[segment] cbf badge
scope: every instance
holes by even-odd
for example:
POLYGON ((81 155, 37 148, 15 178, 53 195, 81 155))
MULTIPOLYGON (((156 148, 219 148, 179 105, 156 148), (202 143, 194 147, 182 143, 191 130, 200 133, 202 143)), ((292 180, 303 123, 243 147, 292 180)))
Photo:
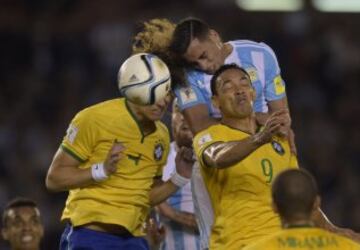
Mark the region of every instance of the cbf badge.
POLYGON ((283 155, 285 152, 284 148, 282 146, 279 142, 275 141, 272 141, 271 144, 273 148, 278 154, 283 155))
POLYGON ((154 152, 154 158, 156 161, 160 161, 162 158, 164 151, 164 145, 163 147, 162 143, 158 143, 155 145, 154 152))

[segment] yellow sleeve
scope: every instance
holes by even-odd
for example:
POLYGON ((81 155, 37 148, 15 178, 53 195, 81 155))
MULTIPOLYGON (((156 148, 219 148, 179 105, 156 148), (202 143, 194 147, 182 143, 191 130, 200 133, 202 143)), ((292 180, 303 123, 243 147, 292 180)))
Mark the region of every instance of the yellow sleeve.
POLYGON ((216 136, 216 134, 211 129, 207 129, 201 132, 196 135, 193 141, 193 147, 197 158, 201 165, 204 166, 203 157, 202 157, 204 150, 210 146, 211 145, 217 142, 220 142, 216 136))
POLYGON ((78 113, 71 122, 68 128, 65 136, 62 142, 61 147, 64 151, 68 153, 81 162, 85 162, 90 156, 95 144, 95 140, 97 132, 96 128, 90 114, 86 110, 78 113))

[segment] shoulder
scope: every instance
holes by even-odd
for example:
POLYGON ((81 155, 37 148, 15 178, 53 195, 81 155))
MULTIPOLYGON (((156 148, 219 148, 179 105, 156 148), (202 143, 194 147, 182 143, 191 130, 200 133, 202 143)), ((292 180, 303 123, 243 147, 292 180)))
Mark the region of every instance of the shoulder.
POLYGON ((213 141, 217 141, 219 139, 217 135, 222 133, 220 132, 227 128, 224 126, 220 124, 216 124, 211 126, 206 129, 203 130, 196 134, 193 141, 195 145, 199 146, 200 147, 203 145, 213 141))
POLYGON ((263 42, 259 42, 248 40, 235 40, 237 41, 232 41, 228 42, 233 46, 234 49, 246 49, 252 51, 250 50, 262 51, 262 52, 270 55, 275 58, 275 54, 272 48, 267 44, 263 42))
POLYGON ((203 72, 195 69, 193 68, 187 68, 185 71, 186 78, 188 86, 189 85, 197 85, 204 80, 206 73, 203 72))

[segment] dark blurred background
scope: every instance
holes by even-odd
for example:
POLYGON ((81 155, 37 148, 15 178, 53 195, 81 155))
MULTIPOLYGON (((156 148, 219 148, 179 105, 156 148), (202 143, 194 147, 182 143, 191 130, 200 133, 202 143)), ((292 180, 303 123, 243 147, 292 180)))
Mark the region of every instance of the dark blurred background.
MULTIPOLYGON (((300 164, 311 171, 317 178, 323 199, 323 210, 334 223, 360 231, 360 118, 360 101, 358 97, 360 92, 360 14, 348 13, 323 13, 314 9, 309 0, 305 0, 304 10, 295 12, 247 12, 238 8, 232 0, 184 0, 180 1, 152 0, 133 0, 129 1, 109 0, 102 1, 92 0, 33 0, 29 1, 1 0, 0 11, 0 203, 1 210, 8 200, 20 195, 32 198, 40 205, 46 229, 43 249, 49 250, 56 249, 63 227, 59 220, 67 193, 53 194, 45 190, 44 181, 49 164, 63 137, 69 122, 79 110, 89 105, 118 96, 116 77, 118 67, 130 53, 132 37, 142 21, 156 17, 166 17, 175 22, 190 15, 202 18, 221 33, 224 40, 248 39, 265 42, 273 48, 277 55, 287 87, 300 164)), ((4 243, 0 242, 0 249, 5 249, 4 243)))

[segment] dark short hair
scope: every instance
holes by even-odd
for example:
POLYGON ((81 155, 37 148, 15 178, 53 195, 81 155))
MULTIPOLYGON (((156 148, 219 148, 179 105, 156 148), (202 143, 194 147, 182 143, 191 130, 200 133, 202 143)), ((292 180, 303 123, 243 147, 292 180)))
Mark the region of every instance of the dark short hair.
POLYGON ((7 213, 10 209, 22 207, 30 207, 37 208, 37 204, 32 200, 27 198, 19 197, 16 198, 7 203, 3 212, 2 220, 3 226, 6 226, 7 222, 7 213))
POLYGON ((185 54, 192 40, 196 38, 200 40, 204 40, 207 36, 210 30, 208 24, 201 20, 197 18, 190 17, 185 19, 184 19, 177 24, 173 34, 173 37, 170 46, 170 51, 178 57, 180 57, 185 54))
POLYGON ((279 174, 275 179, 272 186, 272 196, 273 200, 277 207, 280 217, 287 219, 291 219, 298 218, 298 216, 302 216, 309 217, 312 211, 314 203, 318 194, 318 189, 314 177, 307 171, 303 169, 289 169, 279 174))
POLYGON ((250 79, 250 77, 246 70, 238 66, 237 64, 233 63, 231 64, 227 64, 223 65, 216 71, 211 79, 211 90, 212 96, 217 95, 216 82, 219 76, 223 73, 228 70, 233 69, 239 70, 246 74, 250 79))

